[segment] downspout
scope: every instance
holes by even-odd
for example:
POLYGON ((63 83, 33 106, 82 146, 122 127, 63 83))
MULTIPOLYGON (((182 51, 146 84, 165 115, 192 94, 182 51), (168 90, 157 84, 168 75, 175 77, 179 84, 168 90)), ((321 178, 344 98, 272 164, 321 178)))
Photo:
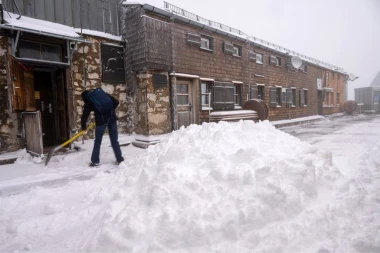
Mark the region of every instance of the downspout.
POLYGON ((0 0, 0 23, 3 24, 4 24, 3 8, 2 0, 0 0))

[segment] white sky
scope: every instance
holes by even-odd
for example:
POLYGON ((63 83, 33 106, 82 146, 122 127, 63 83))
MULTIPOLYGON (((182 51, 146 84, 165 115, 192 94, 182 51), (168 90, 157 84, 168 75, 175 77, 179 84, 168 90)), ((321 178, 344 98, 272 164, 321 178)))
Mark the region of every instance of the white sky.
MULTIPOLYGON (((349 83, 349 98, 353 100, 354 88, 369 86, 380 69, 380 0, 281 0, 238 0, 232 1, 208 0, 169 0, 168 2, 203 17, 241 30, 246 33, 320 60, 343 68, 347 72, 360 77, 355 82, 349 83)), ((145 2, 163 8, 163 0, 146 0, 145 2)))

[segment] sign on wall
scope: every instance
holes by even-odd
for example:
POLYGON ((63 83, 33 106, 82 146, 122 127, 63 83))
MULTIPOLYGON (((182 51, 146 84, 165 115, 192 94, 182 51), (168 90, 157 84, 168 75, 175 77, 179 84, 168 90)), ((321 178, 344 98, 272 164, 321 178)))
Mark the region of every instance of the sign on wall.
POLYGON ((322 79, 321 78, 317 78, 317 88, 318 90, 322 90, 322 79))
POLYGON ((107 44, 101 43, 101 51, 102 73, 102 82, 109 82, 124 83, 125 81, 124 60, 123 47, 114 45, 107 44))

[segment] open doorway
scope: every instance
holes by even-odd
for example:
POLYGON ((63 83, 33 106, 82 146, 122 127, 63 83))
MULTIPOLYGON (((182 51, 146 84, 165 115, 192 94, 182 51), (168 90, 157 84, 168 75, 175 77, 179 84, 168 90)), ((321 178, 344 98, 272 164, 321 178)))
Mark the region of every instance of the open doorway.
POLYGON ((43 142, 43 146, 46 147, 54 146, 68 139, 67 114, 67 105, 64 75, 64 69, 39 68, 35 68, 33 72, 34 78, 34 95, 36 107, 41 113, 41 124, 43 136, 42 135, 43 142))

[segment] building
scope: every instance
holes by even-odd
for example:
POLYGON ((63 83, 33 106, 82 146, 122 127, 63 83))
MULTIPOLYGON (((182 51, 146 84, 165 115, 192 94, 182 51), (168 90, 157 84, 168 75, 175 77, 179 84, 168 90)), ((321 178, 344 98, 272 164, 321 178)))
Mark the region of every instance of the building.
POLYGON ((354 91, 355 93, 355 102, 357 103, 359 112, 362 113, 380 113, 380 72, 379 72, 374 79, 369 87, 356 88, 354 91))
MULTIPOLYGON (((117 110, 120 133, 134 132, 146 135, 166 133, 184 126, 208 122, 210 112, 241 110, 246 101, 255 98, 262 99, 269 108, 269 120, 276 120, 340 112, 345 99, 347 74, 340 68, 245 34, 241 31, 203 18, 165 2, 163 9, 151 5, 125 2, 118 0, 90 1, 84 0, 53 0, 49 1, 27 0, 3 0, 0 29, 0 63, 3 70, 0 74, 0 108, 1 112, 0 152, 15 150, 25 147, 33 154, 41 155, 45 147, 57 145, 68 139, 74 130, 80 128, 80 119, 83 104, 80 97, 82 90, 101 87, 122 102, 117 110), (299 70, 292 67, 291 60, 294 55, 301 58, 303 64, 299 70)), ((91 131, 87 137, 92 137, 91 131)))
POLYGON ((82 103, 80 95, 83 90, 101 86, 105 90, 113 95, 122 102, 118 114, 122 131, 127 131, 126 118, 127 109, 124 64, 124 43, 122 39, 119 23, 120 15, 118 0, 94 1, 89 5, 87 0, 52 0, 48 1, 28 0, 2 0, 1 13, 0 62, 2 69, 0 76, 0 108, 1 112, 0 151, 12 151, 26 146, 28 151, 36 155, 42 155, 44 147, 54 146, 68 139, 73 130, 80 128, 80 118, 82 111, 82 103))
POLYGON ((240 110, 247 100, 257 98, 263 99, 269 108, 269 120, 277 120, 309 116, 318 114, 322 115, 340 112, 346 99, 346 87, 347 75, 342 69, 248 35, 241 31, 206 19, 165 2, 162 9, 146 4, 126 3, 123 9, 123 36, 126 40, 126 62, 128 75, 135 77, 133 85, 128 83, 136 95, 136 132, 144 134, 159 134, 191 124, 198 124, 209 120, 209 111, 226 110, 240 110), (292 56, 298 56, 304 61, 299 71, 290 64, 292 56))

